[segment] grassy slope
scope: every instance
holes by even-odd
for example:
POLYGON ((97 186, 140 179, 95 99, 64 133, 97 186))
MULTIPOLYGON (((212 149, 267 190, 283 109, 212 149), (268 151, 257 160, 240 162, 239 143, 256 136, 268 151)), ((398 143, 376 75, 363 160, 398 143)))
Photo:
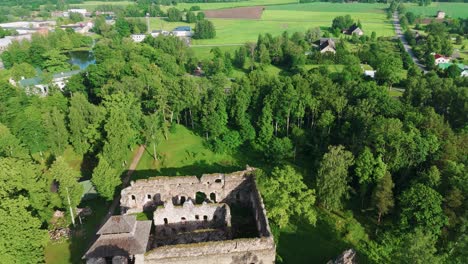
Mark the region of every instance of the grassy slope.
POLYGON ((423 7, 416 4, 405 3, 405 8, 406 6, 407 11, 411 11, 417 15, 421 15, 424 17, 435 17, 438 10, 441 10, 445 12, 447 16, 457 18, 459 17, 464 18, 468 18, 468 3, 433 3, 429 6, 423 7))

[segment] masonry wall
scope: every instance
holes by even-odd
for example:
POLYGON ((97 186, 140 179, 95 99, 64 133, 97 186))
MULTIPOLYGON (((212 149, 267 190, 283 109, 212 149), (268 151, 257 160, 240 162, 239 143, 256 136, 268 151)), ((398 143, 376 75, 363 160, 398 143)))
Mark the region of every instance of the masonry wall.
POLYGON ((166 201, 172 201, 176 205, 181 205, 185 200, 190 199, 195 202, 197 192, 205 193, 206 197, 210 199, 214 202, 229 202, 236 197, 240 200, 248 199, 248 190, 239 187, 244 184, 250 185, 249 180, 252 180, 251 172, 253 169, 248 168, 247 170, 226 174, 205 174, 199 179, 195 176, 188 176, 156 177, 144 180, 132 181, 130 186, 121 191, 121 210, 123 214, 142 212, 145 206, 156 205, 161 205, 166 201), (234 192, 237 189, 241 189, 238 194, 234 192))
POLYGON ((145 264, 207 264, 274 264, 275 260, 275 245, 273 239, 268 238, 238 239, 234 240, 181 245, 167 246, 156 248, 146 253, 144 261, 145 264))

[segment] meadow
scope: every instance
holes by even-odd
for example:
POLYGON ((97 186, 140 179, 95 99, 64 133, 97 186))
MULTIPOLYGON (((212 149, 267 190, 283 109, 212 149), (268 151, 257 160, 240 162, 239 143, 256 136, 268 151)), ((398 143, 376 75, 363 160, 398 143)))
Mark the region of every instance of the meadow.
POLYGON ((433 3, 429 6, 419 6, 416 4, 405 3, 406 10, 415 13, 416 15, 420 15, 424 17, 436 17, 437 11, 441 10, 445 12, 447 16, 454 18, 468 18, 468 3, 442 3, 436 2, 438 3, 433 3))
POLYGON ((104 5, 122 6, 126 6, 135 3, 132 1, 86 1, 81 4, 71 4, 70 7, 73 8, 84 8, 88 10, 89 11, 95 11, 97 7, 104 5))

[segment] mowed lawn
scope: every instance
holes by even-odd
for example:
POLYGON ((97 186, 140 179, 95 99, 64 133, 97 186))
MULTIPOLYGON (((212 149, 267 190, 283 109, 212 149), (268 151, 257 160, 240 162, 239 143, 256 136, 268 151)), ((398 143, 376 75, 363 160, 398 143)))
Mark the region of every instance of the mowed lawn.
POLYGON ((168 140, 163 139, 157 147, 158 157, 158 161, 154 161, 152 154, 152 145, 149 146, 142 157, 134 174, 131 179, 137 179, 146 178, 159 175, 171 176, 176 175, 200 175, 204 173, 225 172, 229 172, 242 169, 245 165, 241 166, 237 159, 230 155, 226 154, 218 154, 211 151, 205 144, 204 140, 193 132, 181 125, 174 125, 174 127, 168 135, 168 140))
POLYGON ((423 7, 425 6, 419 6, 416 4, 405 3, 406 10, 415 13, 416 15, 420 15, 424 17, 436 17, 437 11, 441 10, 445 12, 447 16, 454 18, 468 18, 468 3, 433 3, 429 6, 423 7))

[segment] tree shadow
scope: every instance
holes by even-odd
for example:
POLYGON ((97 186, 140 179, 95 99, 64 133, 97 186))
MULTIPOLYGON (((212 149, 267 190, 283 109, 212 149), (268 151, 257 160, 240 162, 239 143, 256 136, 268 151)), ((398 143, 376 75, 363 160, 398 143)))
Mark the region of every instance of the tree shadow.
POLYGON ((146 179, 157 176, 188 176, 193 175, 199 177, 203 174, 214 173, 228 173, 244 169, 245 168, 235 165, 229 165, 217 163, 208 163, 205 161, 198 161, 191 165, 181 167, 171 168, 165 168, 150 170, 135 170, 130 180, 146 179))
POLYGON ((277 245, 277 254, 281 256, 282 262, 279 263, 292 263, 296 264, 307 263, 325 263, 330 260, 333 259, 351 246, 341 240, 340 236, 331 224, 318 218, 316 225, 316 227, 302 220, 295 221, 291 229, 289 228, 280 230, 279 241, 277 245))

